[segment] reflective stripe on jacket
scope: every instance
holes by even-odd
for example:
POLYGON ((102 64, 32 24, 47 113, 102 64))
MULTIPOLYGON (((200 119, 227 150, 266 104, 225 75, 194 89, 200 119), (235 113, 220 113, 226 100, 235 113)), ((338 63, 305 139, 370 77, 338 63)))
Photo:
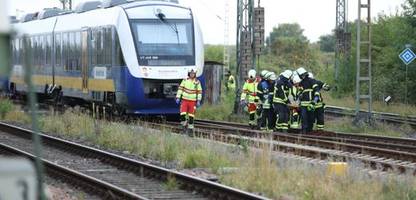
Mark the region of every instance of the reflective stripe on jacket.
POLYGON ((275 84, 274 91, 273 99, 273 103, 277 103, 286 104, 288 103, 289 89, 287 82, 286 83, 282 80, 278 80, 275 84))
POLYGON ((240 100, 244 100, 248 98, 248 102, 250 103, 254 103, 257 98, 257 81, 255 80, 247 80, 244 85, 243 88, 243 92, 242 92, 240 100))
POLYGON ((315 96, 319 97, 320 96, 319 89, 317 82, 313 79, 311 79, 307 77, 303 80, 302 81, 300 84, 303 89, 301 93, 299 99, 300 97, 301 106, 305 106, 305 107, 310 105, 314 99, 315 96))
POLYGON ((189 79, 184 79, 181 83, 178 89, 178 91, 176 97, 177 98, 185 99, 191 101, 201 101, 202 99, 202 87, 200 82, 196 79, 197 78, 193 79, 187 78, 189 79))

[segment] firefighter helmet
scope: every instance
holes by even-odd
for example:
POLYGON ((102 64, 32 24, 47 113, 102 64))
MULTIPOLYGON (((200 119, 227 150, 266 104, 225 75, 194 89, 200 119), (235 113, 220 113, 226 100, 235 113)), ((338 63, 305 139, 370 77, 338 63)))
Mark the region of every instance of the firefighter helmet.
POLYGON ((301 77, 307 73, 307 72, 304 67, 301 67, 296 70, 297 74, 301 77))
POLYGON ((314 76, 312 72, 308 72, 308 77, 312 79, 314 79, 314 76))
POLYGON ((300 79, 299 75, 295 74, 294 76, 293 74, 292 80, 293 84, 299 84, 301 81, 301 77, 300 79))
POLYGON ((275 81, 277 78, 275 73, 271 72, 270 75, 268 75, 267 79, 271 81, 275 81))
POLYGON ((195 73, 196 76, 197 70, 196 69, 190 68, 188 70, 188 75, 189 77, 191 73, 195 73))
POLYGON ((270 72, 267 70, 262 70, 260 74, 261 79, 262 78, 266 78, 266 75, 270 72))
POLYGON ((256 71, 254 69, 250 69, 252 70, 249 70, 248 74, 248 78, 251 79, 257 78, 256 77, 256 71))
POLYGON ((284 78, 290 79, 292 75, 293 74, 291 70, 285 70, 282 74, 281 72, 281 76, 286 77, 284 78))

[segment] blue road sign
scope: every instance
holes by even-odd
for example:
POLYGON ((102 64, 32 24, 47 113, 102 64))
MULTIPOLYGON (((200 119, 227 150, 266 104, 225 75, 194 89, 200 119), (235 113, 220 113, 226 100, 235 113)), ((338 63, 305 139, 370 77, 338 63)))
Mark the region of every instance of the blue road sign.
POLYGON ((416 55, 410 48, 406 48, 399 56, 402 61, 407 65, 408 65, 416 59, 416 55))

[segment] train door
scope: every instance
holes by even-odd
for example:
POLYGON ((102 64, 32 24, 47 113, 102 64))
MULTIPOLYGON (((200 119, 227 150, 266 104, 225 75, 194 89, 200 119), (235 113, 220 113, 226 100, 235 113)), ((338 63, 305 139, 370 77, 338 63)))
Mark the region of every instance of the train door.
POLYGON ((81 35, 82 40, 82 44, 81 67, 82 85, 82 89, 83 93, 88 93, 88 88, 89 70, 88 68, 89 64, 89 31, 90 30, 86 29, 82 31, 82 37, 81 35))

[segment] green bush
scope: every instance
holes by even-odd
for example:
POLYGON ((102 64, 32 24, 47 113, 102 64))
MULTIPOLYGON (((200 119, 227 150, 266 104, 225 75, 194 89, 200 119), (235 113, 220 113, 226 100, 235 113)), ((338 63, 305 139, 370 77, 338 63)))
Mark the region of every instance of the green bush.
POLYGON ((1 119, 5 119, 6 114, 13 110, 14 108, 13 103, 8 99, 1 99, 0 102, 0 115, 1 119))

